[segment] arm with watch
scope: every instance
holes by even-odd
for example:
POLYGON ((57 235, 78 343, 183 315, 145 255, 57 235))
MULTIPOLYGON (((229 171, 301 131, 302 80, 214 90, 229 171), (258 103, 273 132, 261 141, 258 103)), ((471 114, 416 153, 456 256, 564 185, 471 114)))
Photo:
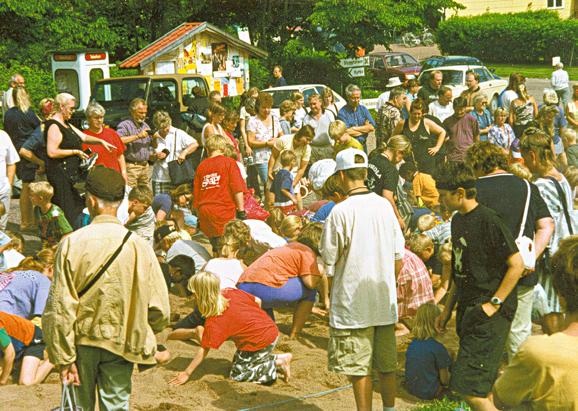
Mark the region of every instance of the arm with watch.
POLYGON ((494 315, 498 311, 505 300, 515 288, 525 269, 522 258, 519 252, 518 252, 508 256, 507 263, 508 268, 498 288, 492 297, 489 302, 482 304, 482 308, 486 314, 490 317, 494 315))

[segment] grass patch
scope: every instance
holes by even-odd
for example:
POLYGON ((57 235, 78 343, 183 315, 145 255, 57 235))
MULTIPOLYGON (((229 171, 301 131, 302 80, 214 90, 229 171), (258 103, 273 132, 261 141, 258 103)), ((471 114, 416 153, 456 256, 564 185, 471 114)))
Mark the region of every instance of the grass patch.
POLYGON ((467 405, 458 401, 454 401, 449 399, 446 397, 441 400, 434 400, 430 402, 419 405, 411 410, 414 411, 450 411, 463 409, 465 411, 469 411, 470 409, 467 405))
MULTIPOLYGON (((487 67, 491 69, 495 69, 495 73, 503 78, 507 79, 512 72, 519 72, 527 78, 532 78, 551 79, 552 67, 545 65, 528 65, 514 64, 492 63, 488 63, 487 67)), ((574 81, 578 80, 578 67, 565 67, 564 69, 569 73, 570 79, 574 81)))

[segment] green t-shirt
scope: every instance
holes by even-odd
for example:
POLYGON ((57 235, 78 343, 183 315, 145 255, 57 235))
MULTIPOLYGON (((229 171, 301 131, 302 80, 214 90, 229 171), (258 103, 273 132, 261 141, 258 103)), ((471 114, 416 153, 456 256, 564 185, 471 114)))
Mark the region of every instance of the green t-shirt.
POLYGON ((0 348, 1 346, 3 350, 4 349, 11 343, 11 339, 8 334, 5 328, 0 328, 0 348))
POLYGON ((41 239, 51 244, 55 244, 59 242, 63 235, 67 234, 73 231, 73 230, 66 218, 63 211, 57 205, 52 204, 51 208, 45 213, 42 213, 39 207, 35 208, 36 217, 39 222, 41 239))

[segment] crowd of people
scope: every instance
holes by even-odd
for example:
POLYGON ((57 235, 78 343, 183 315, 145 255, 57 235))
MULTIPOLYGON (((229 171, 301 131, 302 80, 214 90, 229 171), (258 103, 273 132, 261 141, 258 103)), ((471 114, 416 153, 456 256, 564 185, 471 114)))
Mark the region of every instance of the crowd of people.
MULTIPOLYGON (((244 93, 239 108, 227 108, 217 92, 212 92, 207 121, 199 136, 174 126, 168 112, 150 113, 145 100, 136 98, 127 105, 128 117, 114 129, 105 124, 106 109, 92 101, 85 110, 89 128, 81 130, 70 122, 78 100, 66 92, 41 100, 38 111, 33 110, 23 76, 15 74, 0 136, 0 266, 0 386, 12 380, 25 385, 40 384, 56 366, 64 384, 75 386, 82 409, 129 409, 133 365, 143 369, 165 364, 172 357, 165 340, 192 340, 200 346, 191 363, 167 382, 172 385, 184 385, 211 351, 231 339, 237 348, 228 377, 236 381, 269 384, 291 378, 291 360, 301 353, 277 353, 276 347, 281 338, 298 339, 312 313, 328 316, 328 369, 350 378, 358 410, 372 409, 373 375, 377 376, 384 411, 395 410, 398 337, 408 334, 413 338, 406 353, 404 386, 412 394, 427 401, 455 391, 475 411, 527 405, 537 410, 570 410, 578 406, 578 150, 578 83, 570 94, 560 88, 560 73, 540 105, 526 90, 524 77, 514 72, 495 112, 490 112, 475 72, 466 73, 468 89, 457 97, 443 83, 443 73, 435 70, 422 88, 414 79, 391 81, 375 116, 361 102, 361 88, 351 84, 345 90, 347 105, 338 108, 331 90, 307 97, 296 91, 273 112, 273 96, 254 87, 244 93), (15 176, 21 180, 19 233, 5 230, 15 176), (439 340, 455 310, 459 351, 451 354, 439 340), (187 298, 190 314, 171 323, 169 294, 187 298), (276 308, 294 307, 289 335, 281 336, 274 317, 276 308), (25 258, 22 232, 40 237, 43 249, 25 258), (532 324, 541 325, 543 335, 532 336, 532 324), (376 149, 368 151, 375 133, 376 149)), ((274 67, 275 85, 286 85, 281 66, 274 67)))

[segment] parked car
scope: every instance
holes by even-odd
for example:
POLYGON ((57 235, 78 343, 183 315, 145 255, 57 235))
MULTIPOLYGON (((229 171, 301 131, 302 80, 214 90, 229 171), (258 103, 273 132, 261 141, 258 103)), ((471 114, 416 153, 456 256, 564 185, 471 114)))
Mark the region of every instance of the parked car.
POLYGON ((390 78, 398 76, 403 83, 406 75, 413 75, 417 77, 421 70, 419 63, 414 57, 406 53, 400 52, 373 52, 369 54, 370 61, 370 65, 368 69, 372 74, 374 87, 380 90, 384 88, 390 78))
POLYGON ((305 106, 307 102, 310 95, 315 94, 321 95, 325 89, 330 89, 333 93, 335 103, 338 109, 342 107, 346 104, 346 100, 337 93, 329 88, 328 86, 319 84, 304 84, 300 85, 292 85, 265 89, 263 92, 266 92, 272 95, 273 101, 272 112, 279 117, 279 107, 284 100, 288 100, 293 92, 298 91, 304 95, 305 106))
POLYGON ((483 93, 489 101, 489 107, 492 112, 498 107, 498 99, 500 94, 506 87, 509 82, 496 76, 489 71, 487 67, 480 65, 458 65, 454 66, 442 66, 422 71, 417 81, 422 85, 428 81, 432 71, 441 71, 443 75, 443 85, 449 86, 452 89, 454 98, 460 95, 467 87, 465 83, 466 72, 471 70, 478 74, 480 78, 479 86, 483 93))
POLYGON ((475 65, 483 66, 482 61, 475 57, 465 56, 431 56, 421 62, 421 71, 444 66, 459 66, 464 65, 471 66, 475 65))
MULTIPOLYGON (((131 100, 138 97, 142 98, 148 103, 148 119, 149 125, 154 112, 161 110, 166 111, 170 114, 175 126, 185 128, 185 117, 192 111, 201 113, 207 108, 209 88, 207 82, 202 76, 193 74, 170 74, 166 75, 145 75, 103 79, 96 82, 90 99, 96 101, 106 109, 105 123, 112 127, 116 128, 119 122, 129 117, 128 107, 131 100)), ((79 113, 74 118, 82 125, 84 121, 84 113, 79 113)))

